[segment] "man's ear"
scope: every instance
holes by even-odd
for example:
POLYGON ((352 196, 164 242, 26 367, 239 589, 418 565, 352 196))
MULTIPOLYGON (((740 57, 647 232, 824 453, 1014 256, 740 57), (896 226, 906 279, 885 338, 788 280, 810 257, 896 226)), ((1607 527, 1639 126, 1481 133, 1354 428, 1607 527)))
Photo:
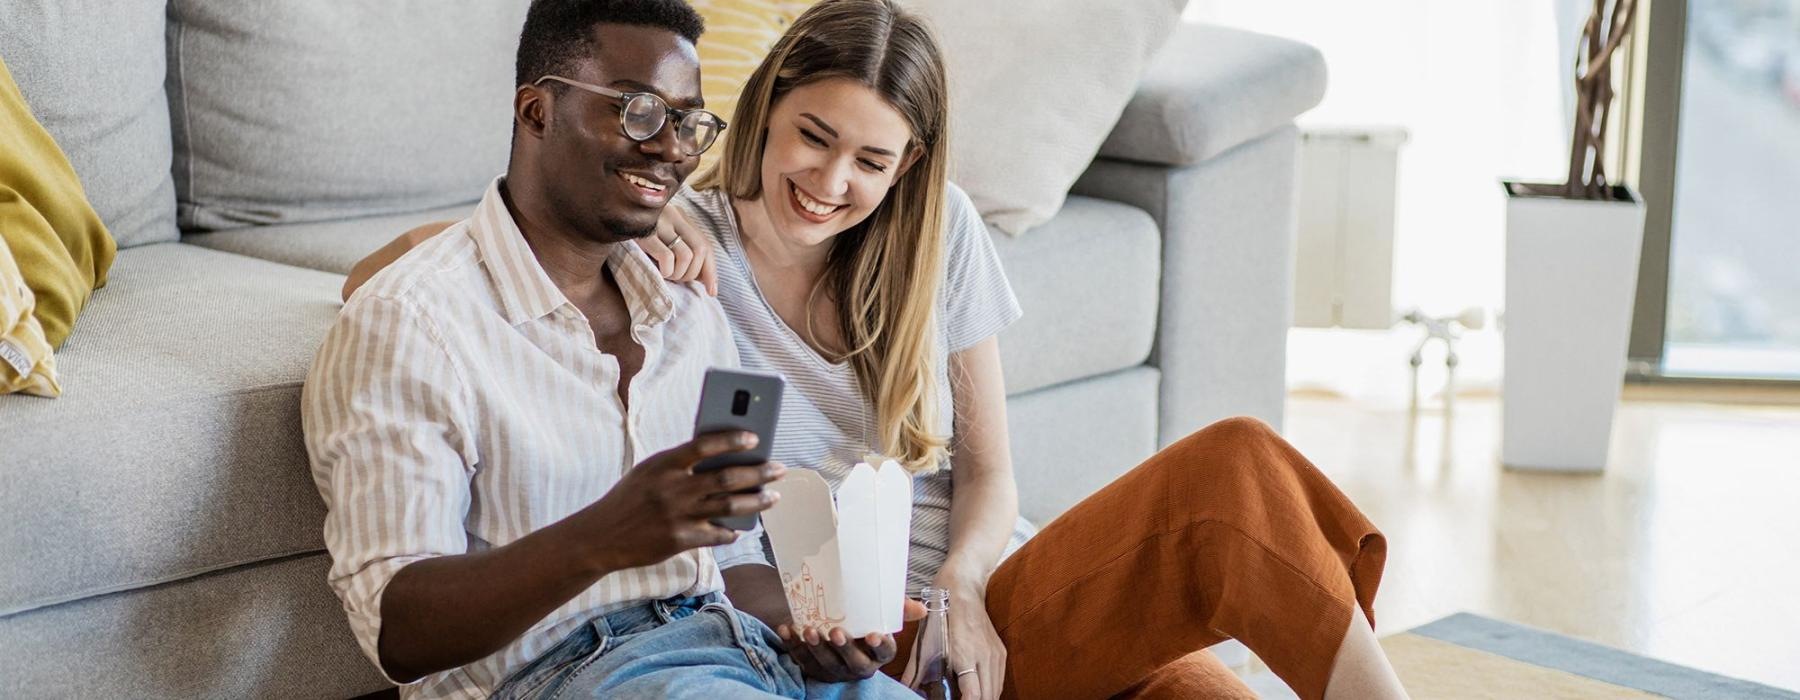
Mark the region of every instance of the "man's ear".
POLYGON ((515 92, 514 106, 515 122, 521 130, 534 138, 541 139, 547 128, 548 114, 550 109, 549 96, 545 90, 533 85, 520 85, 515 92))
POLYGON ((896 168, 890 188, 898 184, 900 180, 910 169, 924 154, 924 149, 922 145, 915 143, 908 148, 906 153, 898 167, 896 168))

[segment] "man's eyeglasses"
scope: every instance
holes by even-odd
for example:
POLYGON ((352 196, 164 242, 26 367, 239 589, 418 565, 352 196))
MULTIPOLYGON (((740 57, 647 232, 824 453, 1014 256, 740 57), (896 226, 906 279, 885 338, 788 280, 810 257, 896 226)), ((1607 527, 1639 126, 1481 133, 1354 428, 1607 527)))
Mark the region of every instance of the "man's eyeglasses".
POLYGON ((677 142, 687 156, 698 156, 709 148, 726 127, 726 123, 713 113, 703 110, 675 110, 655 94, 646 92, 624 92, 548 74, 533 84, 541 84, 545 81, 556 81, 579 89, 620 100, 620 118, 623 131, 628 138, 640 142, 652 139, 671 121, 675 122, 677 142))

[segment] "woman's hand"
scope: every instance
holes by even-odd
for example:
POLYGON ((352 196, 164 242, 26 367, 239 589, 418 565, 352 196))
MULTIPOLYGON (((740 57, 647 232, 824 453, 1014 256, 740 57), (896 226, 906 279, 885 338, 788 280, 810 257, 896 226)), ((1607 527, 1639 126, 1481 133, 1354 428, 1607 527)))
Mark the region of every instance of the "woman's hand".
POLYGON ((1003 686, 1007 652, 988 615, 985 600, 986 579, 959 579, 951 575, 940 575, 936 585, 950 591, 948 615, 951 668, 946 671, 958 674, 955 678, 960 697, 972 700, 998 700, 1003 686))
POLYGON ((404 233, 381 248, 355 263, 348 275, 341 291, 342 300, 347 301, 352 294, 378 272, 413 248, 455 223, 448 221, 440 221, 421 225, 404 233))
POLYGON ((710 238, 691 224, 676 206, 664 206, 654 235, 640 239, 639 244, 658 266, 660 272, 666 279, 677 282, 699 281, 711 295, 717 296, 716 264, 714 258, 714 249, 710 238))

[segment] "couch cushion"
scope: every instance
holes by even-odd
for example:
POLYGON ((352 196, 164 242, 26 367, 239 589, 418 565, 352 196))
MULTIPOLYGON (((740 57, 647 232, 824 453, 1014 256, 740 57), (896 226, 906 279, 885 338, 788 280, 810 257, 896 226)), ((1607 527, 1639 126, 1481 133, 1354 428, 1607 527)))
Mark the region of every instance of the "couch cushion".
POLYGON ((908 0, 904 4, 929 17, 944 54, 950 98, 950 134, 954 168, 951 177, 968 192, 986 220, 1009 234, 1018 234, 1051 219, 1116 122, 1142 72, 1177 23, 1187 0, 1135 0, 1131 2, 1096 2, 1092 0, 1037 0, 1026 3, 955 0, 908 0))
POLYGON ((1101 156, 1161 164, 1182 165, 1201 162, 1287 124, 1323 99, 1327 80, 1326 64, 1318 49, 1296 41, 1217 26, 1181 24, 1151 64, 1100 151, 1101 156))
POLYGON ((0 618, 0 696, 12 698, 350 698, 390 686, 362 654, 349 629, 341 604, 325 583, 331 559, 322 553, 233 569, 168 586, 98 597, 0 618))
POLYGON ((1039 526, 1046 525, 1068 509, 1153 454, 1157 447, 1159 370, 1149 366, 1136 367, 1009 397, 1007 410, 1021 515, 1039 526))
POLYGON ((27 104, 66 155, 82 183, 89 201, 121 247, 176 240, 174 186, 170 174, 171 153, 170 118, 165 92, 164 0, 119 0, 111 2, 55 0, 7 0, 0 26, 0 49, 27 104))
POLYGON ((514 60, 527 0, 442 0, 435 2, 219 2, 215 0, 173 0, 169 5, 169 99, 175 119, 175 173, 183 228, 221 229, 256 224, 304 222, 415 211, 477 200, 490 180, 505 169, 509 151, 514 60))
POLYGON ((436 221, 458 221, 468 217, 473 211, 473 202, 426 211, 356 219, 255 227, 208 233, 187 234, 182 238, 185 243, 310 269, 346 274, 355 263, 402 233, 421 224, 436 221))
POLYGON ((994 234, 994 242, 1025 315, 999 336, 1007 390, 1011 394, 1142 364, 1149 358, 1158 312, 1161 237, 1152 219, 1145 211, 1124 204, 1072 195, 1056 216, 1023 237, 994 234))
POLYGON ((5 453, 0 550, 10 558, 0 570, 0 615, 107 592, 135 588, 247 562, 321 549, 323 506, 309 475, 298 414, 300 384, 321 338, 337 313, 340 276, 167 242, 119 252, 108 286, 96 292, 76 331, 57 355, 64 394, 56 400, 0 395, 0 451, 5 453))

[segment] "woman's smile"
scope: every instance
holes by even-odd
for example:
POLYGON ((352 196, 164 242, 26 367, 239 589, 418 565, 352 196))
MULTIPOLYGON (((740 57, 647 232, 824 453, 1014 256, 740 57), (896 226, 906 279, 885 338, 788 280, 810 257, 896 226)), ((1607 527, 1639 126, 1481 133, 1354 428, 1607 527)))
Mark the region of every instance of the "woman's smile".
POLYGON ((786 180, 790 207, 796 215, 811 223, 820 224, 829 222, 848 205, 829 203, 807 193, 791 180, 786 180))

